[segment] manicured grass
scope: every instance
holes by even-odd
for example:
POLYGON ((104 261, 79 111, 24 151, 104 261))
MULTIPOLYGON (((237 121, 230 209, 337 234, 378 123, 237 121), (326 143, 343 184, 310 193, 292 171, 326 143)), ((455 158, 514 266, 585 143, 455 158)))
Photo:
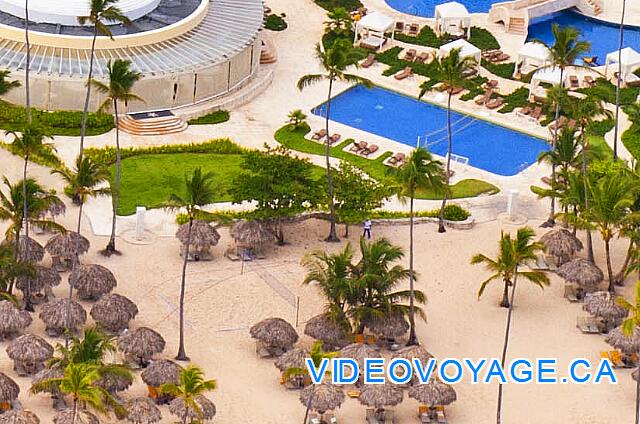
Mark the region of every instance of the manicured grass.
MULTIPOLYGON (((348 139, 331 148, 330 156, 348 161, 359 168, 373 178, 381 182, 390 182, 390 168, 383 164, 384 160, 390 156, 393 152, 385 152, 379 157, 372 160, 343 151, 342 149, 354 141, 352 139, 348 139)), ((325 147, 321 144, 305 139, 305 135, 309 132, 309 127, 304 127, 297 130, 292 130, 288 125, 279 129, 275 135, 275 139, 281 144, 290 149, 310 154, 319 155, 324 155, 325 147)), ((472 179, 463 180, 452 186, 452 198, 457 198, 474 197, 483 194, 495 194, 500 190, 491 184, 483 181, 472 179)), ((418 197, 424 199, 437 199, 441 197, 431 192, 421 192, 418 197)))
POLYGON ((624 145, 632 156, 637 159, 640 159, 640 125, 634 124, 630 128, 625 131, 622 136, 622 141, 624 145))
POLYGON ((220 110, 213 112, 195 119, 189 120, 188 123, 190 125, 207 125, 216 124, 228 121, 230 118, 230 113, 225 110, 220 110))

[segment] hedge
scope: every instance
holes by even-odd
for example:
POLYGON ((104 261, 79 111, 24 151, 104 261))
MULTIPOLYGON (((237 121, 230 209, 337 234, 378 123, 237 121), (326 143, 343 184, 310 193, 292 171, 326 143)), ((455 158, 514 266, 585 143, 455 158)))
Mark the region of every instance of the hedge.
POLYGON ((281 31, 285 30, 288 26, 283 17, 279 15, 273 14, 268 14, 265 19, 265 28, 272 31, 281 31))
POLYGON ((623 133, 622 138, 623 143, 626 148, 635 159, 640 159, 640 125, 634 123, 630 128, 623 133))
MULTIPOLYGON (((441 37, 438 37, 430 26, 424 25, 417 36, 412 36, 405 34, 396 34, 395 39, 402 42, 435 48, 437 48, 453 40, 451 36, 447 34, 441 37)), ((499 41, 486 29, 477 27, 472 27, 469 42, 482 50, 500 49, 499 41)))
POLYGON ((348 11, 353 11, 358 9, 364 5, 358 0, 314 0, 317 5, 323 8, 328 11, 331 11, 335 9, 340 7, 345 9, 348 11))
POLYGON ((515 69, 515 63, 511 62, 505 63, 494 63, 483 58, 480 65, 496 76, 501 77, 507 79, 513 79, 513 73, 515 69))
POLYGON ((225 110, 219 110, 208 114, 188 121, 188 125, 207 125, 216 124, 228 121, 230 118, 230 113, 225 110))

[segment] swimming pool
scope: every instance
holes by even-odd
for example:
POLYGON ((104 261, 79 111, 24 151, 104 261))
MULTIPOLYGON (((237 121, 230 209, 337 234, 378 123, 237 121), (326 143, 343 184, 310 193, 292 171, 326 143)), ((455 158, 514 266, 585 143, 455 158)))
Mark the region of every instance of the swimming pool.
MULTIPOLYGON (((598 64, 603 64, 608 53, 618 50, 619 42, 619 26, 609 23, 587 17, 573 10, 567 10, 532 20, 529 26, 528 33, 528 40, 538 39, 551 44, 554 40, 552 32, 552 24, 557 23, 561 26, 571 26, 580 30, 582 35, 581 38, 592 43, 591 51, 584 56, 598 56, 598 64)), ((625 30, 624 39, 624 47, 630 46, 636 48, 640 45, 640 28, 628 26, 625 30)), ((582 64, 581 57, 576 63, 582 64)))
MULTIPOLYGON (((416 146, 419 136, 421 141, 420 145, 439 156, 446 156, 447 149, 446 109, 378 87, 369 89, 359 85, 340 94, 332 100, 331 120, 411 146, 416 146)), ((452 111, 453 153, 463 159, 468 159, 469 165, 503 176, 514 176, 536 162, 539 153, 548 150, 549 146, 544 140, 531 136, 463 114, 452 111)), ((312 109, 315 115, 325 116, 325 104, 312 109)))
MULTIPOLYGON (((434 17, 435 13, 435 6, 445 2, 444 0, 385 0, 389 6, 401 12, 412 15, 430 18, 434 17)), ((470 13, 487 13, 491 8, 492 4, 500 2, 505 0, 457 0, 464 5, 470 13)))

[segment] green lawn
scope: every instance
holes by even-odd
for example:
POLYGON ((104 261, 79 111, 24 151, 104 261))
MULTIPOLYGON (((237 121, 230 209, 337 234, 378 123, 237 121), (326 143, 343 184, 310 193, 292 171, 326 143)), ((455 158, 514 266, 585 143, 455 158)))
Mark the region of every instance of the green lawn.
MULTIPOLYGON (((393 152, 385 152, 379 157, 373 160, 367 159, 361 156, 342 151, 342 149, 354 141, 352 139, 348 139, 331 148, 331 156, 345 160, 350 162, 378 181, 383 182, 390 179, 389 172, 390 168, 384 165, 383 161, 390 156, 393 152)), ((290 149, 306 153, 318 155, 324 155, 324 145, 305 139, 305 135, 310 129, 307 127, 296 130, 291 130, 289 126, 284 126, 276 132, 275 137, 276 141, 290 149)), ((457 198, 474 197, 483 194, 494 194, 499 191, 498 187, 484 181, 472 179, 467 179, 459 182, 452 186, 452 198, 457 198)), ((441 197, 432 192, 420 192, 417 198, 428 199, 439 199, 441 197)))

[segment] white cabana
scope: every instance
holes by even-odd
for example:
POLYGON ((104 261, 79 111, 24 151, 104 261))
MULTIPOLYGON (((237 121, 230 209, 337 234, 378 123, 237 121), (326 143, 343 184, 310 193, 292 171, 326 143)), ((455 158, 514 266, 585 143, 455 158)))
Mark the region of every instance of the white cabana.
MULTIPOLYGON (((631 47, 626 47, 620 51, 620 50, 609 53, 606 57, 605 70, 605 74, 608 75, 607 71, 610 64, 618 64, 619 59, 622 66, 622 76, 621 74, 622 81, 627 81, 628 77, 634 73, 632 72, 640 67, 640 54, 631 47)), ((617 65, 616 67, 616 73, 617 71, 617 65)))
POLYGON ((436 31, 439 35, 446 33, 457 35, 464 35, 466 29, 467 38, 470 38, 471 24, 471 18, 469 13, 465 6, 457 2, 448 2, 436 6, 435 9, 436 31))
MULTIPOLYGON (((536 95, 537 90, 541 84, 545 83, 557 86, 561 84, 561 72, 560 68, 551 67, 539 70, 533 74, 530 84, 529 89, 529 101, 536 95)), ((566 80, 566 74, 564 78, 566 80)), ((546 92, 542 94, 546 94, 546 92)))
POLYGON ((481 50, 467 41, 462 39, 458 39, 444 45, 439 48, 438 55, 440 57, 445 57, 449 55, 452 50, 456 49, 460 49, 460 58, 473 57, 476 62, 476 68, 480 65, 481 57, 481 50))
POLYGON ((529 42, 524 44, 522 48, 518 52, 515 64, 514 75, 515 76, 519 73, 527 73, 531 72, 532 68, 539 68, 551 64, 551 55, 548 49, 543 44, 534 42, 529 42))
POLYGON ((378 12, 373 12, 366 15, 355 24, 355 31, 354 44, 356 44, 360 38, 360 42, 363 46, 380 49, 386 40, 385 34, 389 32, 391 33, 391 39, 394 39, 394 30, 395 22, 393 18, 378 12))

